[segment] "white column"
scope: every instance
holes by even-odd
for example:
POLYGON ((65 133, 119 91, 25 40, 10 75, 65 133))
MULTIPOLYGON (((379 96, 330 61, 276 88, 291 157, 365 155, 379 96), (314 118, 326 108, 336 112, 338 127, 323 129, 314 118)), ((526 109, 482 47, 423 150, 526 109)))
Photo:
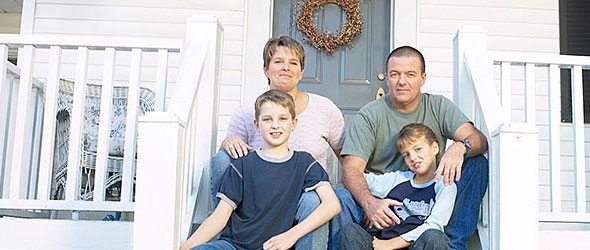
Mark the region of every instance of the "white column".
POLYGON ((490 177, 496 180, 494 186, 490 186, 490 192, 494 201, 494 218, 492 226, 496 233, 492 239, 493 245, 490 249, 538 249, 539 235, 538 174, 538 133, 537 128, 528 124, 512 124, 504 125, 493 133, 493 142, 495 158, 499 167, 495 168, 490 177))
POLYGON ((184 126, 177 117, 169 113, 155 112, 150 112, 139 119, 138 130, 138 167, 136 173, 136 186, 134 224, 133 249, 178 249, 180 240, 180 230, 182 202, 179 196, 182 186, 182 158, 184 126))

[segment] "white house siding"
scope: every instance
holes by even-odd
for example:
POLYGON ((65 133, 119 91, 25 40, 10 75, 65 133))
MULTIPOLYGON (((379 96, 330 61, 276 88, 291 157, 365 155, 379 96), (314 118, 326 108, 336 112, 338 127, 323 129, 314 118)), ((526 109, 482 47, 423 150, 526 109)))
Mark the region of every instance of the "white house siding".
MULTIPOLYGON (((424 54, 427 66, 428 79, 425 87, 426 91, 442 94, 452 99, 452 40, 455 33, 461 25, 478 25, 488 30, 488 47, 490 51, 501 52, 513 52, 559 54, 559 5, 557 0, 522 0, 518 1, 506 0, 418 0, 418 35, 417 44, 424 54)), ((536 74, 537 83, 536 88, 537 121, 540 143, 539 154, 540 210, 546 212, 550 211, 550 184, 548 110, 548 77, 546 68, 538 68, 536 74)), ((561 130, 562 212, 575 212, 575 179, 573 155, 572 124, 563 124, 561 130)), ((512 67, 512 106, 512 119, 516 122, 524 122, 524 67, 512 67)), ((586 129, 585 134, 587 148, 590 141, 590 129, 586 129)), ((495 68, 495 77, 499 85, 499 67, 495 68)), ((586 180, 590 180, 590 172, 587 168, 586 180)), ((586 157, 587 166, 590 165, 590 157, 586 157)), ((587 196, 589 195, 590 185, 587 184, 587 196)), ((590 202, 586 199, 589 208, 590 202)))
MULTIPOLYGON (((217 0, 213 1, 193 0, 127 0, 123 1, 117 0, 85 1, 81 0, 36 0, 33 28, 33 34, 66 35, 93 35, 127 37, 184 38, 186 31, 185 26, 187 18, 194 14, 211 14, 217 16, 224 28, 221 87, 220 92, 219 121, 220 137, 225 134, 229 117, 241 99, 243 72, 243 61, 245 10, 245 0, 217 0)), ((141 76, 142 86, 154 89, 155 79, 156 55, 144 53, 142 72, 141 76)), ((115 79, 117 85, 125 85, 129 76, 129 65, 130 57, 129 53, 119 52, 117 56, 115 79)), ((88 82, 100 84, 102 80, 102 54, 91 51, 88 82)), ((167 103, 172 94, 178 71, 179 63, 179 56, 171 54, 169 58, 170 67, 168 72, 167 103)), ((70 79, 74 78, 75 62, 76 58, 74 52, 64 50, 62 72, 62 76, 70 79)), ((46 52, 39 52, 36 56, 35 74, 43 78, 46 71, 48 56, 46 52)))

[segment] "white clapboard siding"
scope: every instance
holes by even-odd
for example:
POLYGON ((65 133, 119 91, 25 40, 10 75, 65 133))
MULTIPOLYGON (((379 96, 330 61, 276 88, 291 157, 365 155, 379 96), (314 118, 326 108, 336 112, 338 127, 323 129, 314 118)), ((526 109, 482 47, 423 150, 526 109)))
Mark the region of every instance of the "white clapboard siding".
POLYGON ((424 87, 425 91, 444 95, 452 99, 452 70, 444 70, 452 68, 452 39, 458 28, 464 25, 478 25, 488 30, 488 49, 492 51, 511 51, 559 54, 559 26, 558 1, 550 0, 528 0, 518 1, 500 0, 496 1, 476 0, 451 0, 447 1, 433 0, 419 0, 418 4, 417 19, 417 47, 423 52, 426 62, 426 70, 428 74, 427 83, 424 87))

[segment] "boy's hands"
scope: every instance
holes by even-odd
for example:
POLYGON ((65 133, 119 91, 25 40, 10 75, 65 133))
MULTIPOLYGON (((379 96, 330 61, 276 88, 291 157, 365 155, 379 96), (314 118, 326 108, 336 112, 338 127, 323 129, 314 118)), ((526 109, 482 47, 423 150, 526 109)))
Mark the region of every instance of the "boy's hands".
POLYGON ((398 236, 394 238, 386 240, 382 240, 375 237, 373 237, 373 242, 372 242, 374 250, 383 250, 400 249, 409 247, 411 245, 410 242, 405 241, 404 239, 398 236))
POLYGON ((285 250, 291 248, 295 243, 298 238, 293 235, 291 235, 290 230, 286 232, 282 233, 273 237, 265 242, 263 245, 263 249, 266 250, 285 250))

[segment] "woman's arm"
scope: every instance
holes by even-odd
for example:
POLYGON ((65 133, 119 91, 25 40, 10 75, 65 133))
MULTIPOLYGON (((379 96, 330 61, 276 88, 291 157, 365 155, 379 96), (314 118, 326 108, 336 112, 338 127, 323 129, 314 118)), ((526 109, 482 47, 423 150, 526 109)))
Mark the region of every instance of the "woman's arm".
POLYGON ((321 185, 314 190, 318 195, 321 201, 320 205, 306 218, 302 221, 287 231, 271 238, 263 244, 263 249, 287 249, 294 245, 296 241, 315 229, 326 223, 337 214, 340 212, 341 208, 338 200, 333 190, 329 184, 325 185, 321 185))
POLYGON ((207 242, 210 240, 224 228, 228 221, 232 213, 233 209, 227 202, 222 199, 215 210, 192 235, 181 247, 180 250, 189 249, 193 247, 207 242))

